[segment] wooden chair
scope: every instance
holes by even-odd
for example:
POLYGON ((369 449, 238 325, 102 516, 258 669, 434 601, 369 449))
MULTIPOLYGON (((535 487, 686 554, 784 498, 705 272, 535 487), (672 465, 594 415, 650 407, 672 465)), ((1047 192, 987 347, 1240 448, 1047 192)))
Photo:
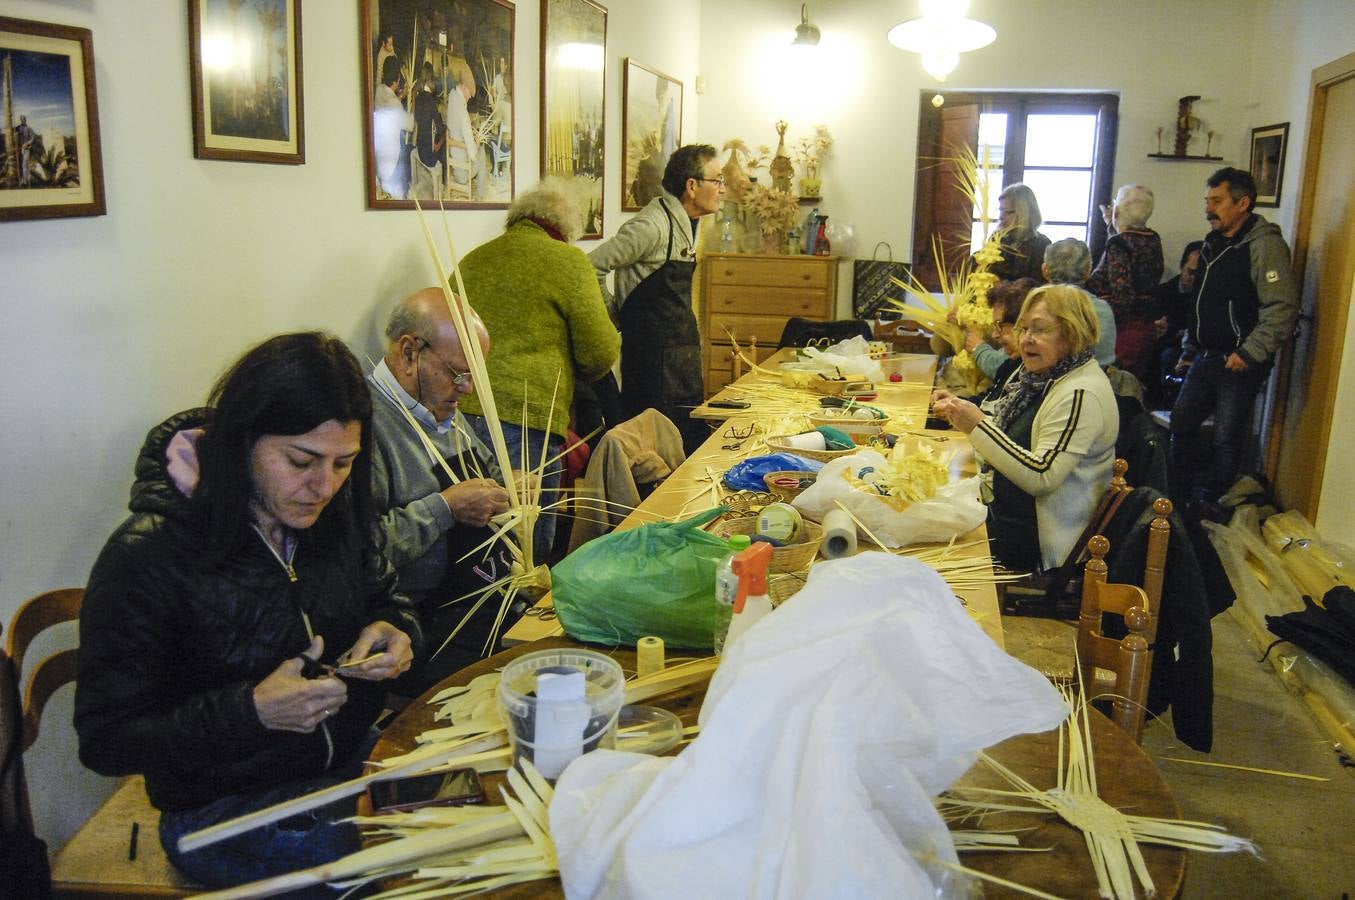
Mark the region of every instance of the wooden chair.
MULTIPOLYGON (((198 889, 171 866, 158 840, 159 812, 151 806, 145 791, 144 778, 128 777, 55 856, 52 863, 53 897, 81 898, 126 896, 183 897, 198 889), (131 836, 134 823, 138 833, 135 858, 131 858, 131 836)), ((35 638, 45 630, 60 623, 78 620, 84 593, 83 589, 69 588, 45 592, 25 602, 16 613, 7 634, 6 654, 12 662, 16 678, 22 675, 24 659, 35 638)), ((43 709, 57 689, 76 680, 78 647, 60 650, 36 664, 22 694, 21 745, 26 751, 38 738, 43 709)))
POLYGON ((1166 516, 1170 514, 1170 501, 1159 500, 1157 504, 1166 504, 1165 510, 1155 506, 1156 517, 1150 527, 1149 569, 1145 573, 1146 586, 1108 582, 1105 558, 1110 549, 1109 541, 1102 535, 1094 535, 1089 542, 1091 557, 1086 566, 1082 586, 1082 600, 1077 635, 1078 675, 1089 699, 1107 693, 1111 694, 1112 718, 1136 743, 1140 740, 1145 716, 1148 688, 1160 609, 1162 571, 1169 531, 1166 516), (1127 633, 1121 638, 1109 636, 1104 632, 1106 613, 1121 616, 1127 633), (1109 672, 1110 679, 1098 677, 1101 671, 1109 672))
POLYGON ((1079 596, 1078 573, 1088 558, 1088 543, 1092 537, 1105 531, 1132 489, 1127 480, 1128 464, 1126 460, 1117 458, 1112 465, 1112 476, 1107 489, 1096 506, 1087 524, 1073 545, 1062 565, 1046 573, 1029 573, 1018 580, 999 586, 999 599, 1005 614, 1020 615, 1058 615, 1066 611, 1066 618, 1072 618, 1074 608, 1060 603, 1066 597, 1070 605, 1079 596))

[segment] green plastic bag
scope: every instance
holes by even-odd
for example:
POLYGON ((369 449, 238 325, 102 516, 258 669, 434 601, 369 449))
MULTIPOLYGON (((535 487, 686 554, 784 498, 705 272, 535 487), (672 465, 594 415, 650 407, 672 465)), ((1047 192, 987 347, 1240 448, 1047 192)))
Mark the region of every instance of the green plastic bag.
POLYGON ((552 588, 555 610, 565 631, 577 640, 612 645, 634 645, 640 637, 651 635, 662 638, 667 645, 689 648, 711 649, 715 625, 714 582, 717 565, 731 551, 726 541, 700 529, 727 509, 719 506, 680 523, 651 523, 633 529, 611 532, 582 545, 552 569, 552 588))

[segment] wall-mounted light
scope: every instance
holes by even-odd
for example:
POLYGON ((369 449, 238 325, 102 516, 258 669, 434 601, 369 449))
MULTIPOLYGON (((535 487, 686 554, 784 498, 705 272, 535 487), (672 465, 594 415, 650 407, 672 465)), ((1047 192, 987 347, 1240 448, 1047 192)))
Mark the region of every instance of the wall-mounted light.
POLYGON ((923 68, 940 82, 957 67, 960 53, 979 49, 992 43, 997 36, 995 29, 984 23, 965 18, 969 0, 922 0, 922 17, 901 23, 890 30, 887 35, 889 42, 902 49, 920 54, 923 68))
POLYGON ((821 36, 819 28, 807 21, 807 5, 802 4, 800 24, 796 28, 796 34, 791 46, 800 47, 814 47, 819 44, 821 36))

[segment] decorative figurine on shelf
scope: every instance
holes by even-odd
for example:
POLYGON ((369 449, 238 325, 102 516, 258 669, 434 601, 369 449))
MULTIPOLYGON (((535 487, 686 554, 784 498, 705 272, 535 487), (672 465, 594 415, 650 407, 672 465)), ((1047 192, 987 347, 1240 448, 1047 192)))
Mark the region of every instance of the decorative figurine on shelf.
POLYGON ((800 185, 802 199, 816 199, 820 197, 822 188, 821 167, 824 159, 833 142, 826 126, 817 124, 813 135, 800 138, 796 143, 795 160, 802 168, 802 177, 800 185))
POLYGON ((1164 131, 1163 127, 1159 126, 1156 130, 1156 135, 1157 141, 1156 152, 1157 156, 1162 154, 1162 139, 1164 131))
POLYGON ((786 191, 754 183, 747 193, 744 204, 747 209, 757 215, 763 251, 768 254, 783 253, 788 231, 796 224, 799 217, 797 199, 786 191))
POLYGON ((1205 153, 1206 157, 1210 156, 1212 149, 1212 142, 1215 137, 1215 131, 1210 129, 1207 133, 1207 143, 1205 153))
POLYGON ((783 119, 774 124, 780 139, 769 169, 774 188, 789 194, 794 173, 794 167, 785 149, 785 135, 788 125, 783 119))
POLYGON ((1198 130, 1200 123, 1199 118, 1192 115, 1192 103, 1202 98, 1198 95, 1187 95, 1179 99, 1177 115, 1174 154, 1178 156, 1187 156, 1187 148, 1192 132, 1198 130))

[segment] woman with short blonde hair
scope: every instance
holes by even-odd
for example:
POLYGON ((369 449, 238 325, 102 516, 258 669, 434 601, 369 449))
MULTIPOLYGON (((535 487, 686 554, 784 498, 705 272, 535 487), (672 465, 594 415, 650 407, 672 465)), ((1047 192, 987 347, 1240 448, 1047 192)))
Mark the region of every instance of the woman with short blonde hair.
POLYGON ((1042 271, 1045 251, 1051 240, 1037 231, 1043 222, 1038 202, 1032 189, 1023 183, 1014 183, 1003 189, 999 195, 999 226, 1002 231, 1001 240, 1002 261, 988 269, 1003 280, 1015 280, 1022 277, 1030 277, 1042 284, 1045 280, 1042 271))
POLYGON ((957 397, 935 399, 934 412, 968 435, 983 464, 988 531, 993 555, 1009 568, 1018 571, 1048 570, 1061 564, 1086 525, 1109 482, 1119 424, 1118 406, 1108 380, 1092 354, 1101 329, 1088 294, 1072 285, 1051 285, 1034 289, 1026 299, 1016 325, 1022 366, 1006 383, 998 397, 989 397, 982 408, 957 397))

